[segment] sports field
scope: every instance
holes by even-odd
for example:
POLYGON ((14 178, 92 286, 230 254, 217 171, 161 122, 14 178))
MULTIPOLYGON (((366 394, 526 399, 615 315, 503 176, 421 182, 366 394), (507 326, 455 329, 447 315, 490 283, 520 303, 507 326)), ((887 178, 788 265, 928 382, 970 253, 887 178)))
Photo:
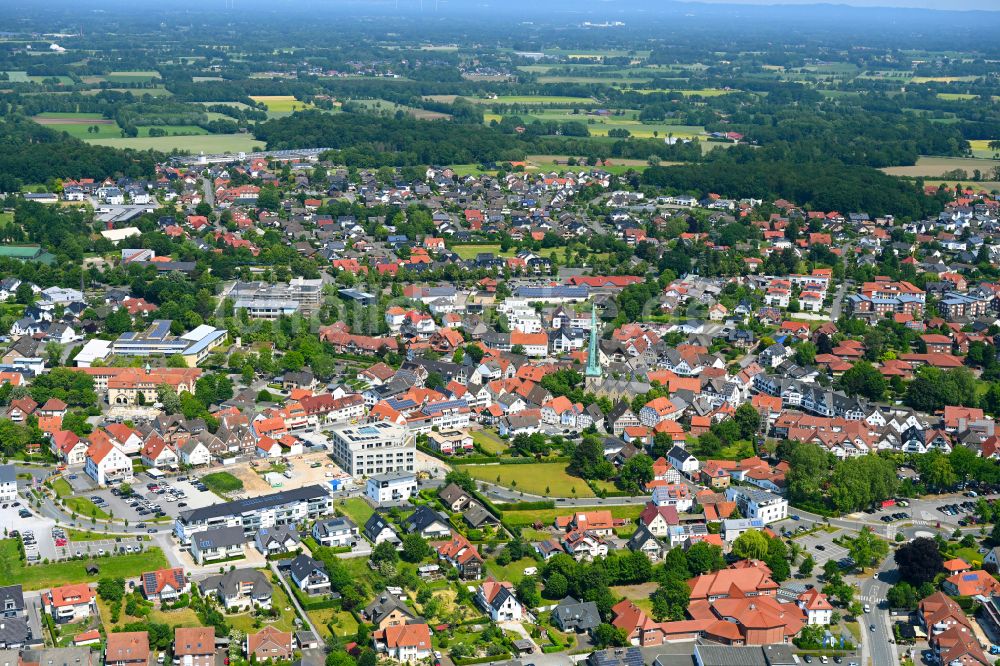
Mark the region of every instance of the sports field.
POLYGON ((529 464, 483 465, 469 465, 459 467, 475 478, 534 495, 557 497, 593 497, 594 495, 583 479, 570 476, 566 471, 566 463, 531 463, 529 464))

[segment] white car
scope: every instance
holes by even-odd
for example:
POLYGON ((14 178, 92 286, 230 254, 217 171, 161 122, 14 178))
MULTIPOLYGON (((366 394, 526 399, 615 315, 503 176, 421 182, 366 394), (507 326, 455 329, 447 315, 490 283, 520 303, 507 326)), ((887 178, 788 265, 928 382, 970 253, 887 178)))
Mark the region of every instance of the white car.
POLYGON ((98 556, 104 556, 106 553, 105 549, 101 548, 97 551, 98 556))

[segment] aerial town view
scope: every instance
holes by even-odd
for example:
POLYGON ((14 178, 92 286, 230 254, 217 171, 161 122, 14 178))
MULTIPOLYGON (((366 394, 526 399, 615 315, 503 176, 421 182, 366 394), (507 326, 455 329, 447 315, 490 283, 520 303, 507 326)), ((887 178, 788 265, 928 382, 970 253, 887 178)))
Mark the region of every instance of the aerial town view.
POLYGON ((995 0, 852 0, 840 5, 785 0, 507 0, 175 0, 8 0, 0 15, 0 666, 1000 666, 1000 4, 995 0))

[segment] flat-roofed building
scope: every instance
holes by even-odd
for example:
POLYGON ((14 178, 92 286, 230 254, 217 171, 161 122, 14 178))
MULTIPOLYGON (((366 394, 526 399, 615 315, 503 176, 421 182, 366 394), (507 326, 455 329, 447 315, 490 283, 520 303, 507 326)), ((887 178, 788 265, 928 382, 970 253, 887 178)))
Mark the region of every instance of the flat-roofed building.
POLYGON ((330 432, 334 458, 343 469, 354 477, 364 477, 391 472, 414 472, 415 454, 415 441, 402 426, 387 422, 379 422, 361 425, 344 425, 333 428, 330 432))

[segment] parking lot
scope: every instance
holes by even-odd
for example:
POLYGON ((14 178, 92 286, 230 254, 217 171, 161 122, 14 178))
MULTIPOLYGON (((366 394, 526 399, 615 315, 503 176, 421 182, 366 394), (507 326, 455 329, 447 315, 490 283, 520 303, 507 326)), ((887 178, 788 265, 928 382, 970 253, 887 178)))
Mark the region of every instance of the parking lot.
POLYGON ((208 491, 200 491, 189 481, 155 481, 146 475, 140 473, 132 484, 133 494, 127 498, 114 494, 111 489, 91 490, 79 494, 92 500, 106 512, 112 513, 116 518, 127 519, 132 524, 154 521, 157 509, 163 513, 163 518, 175 518, 183 511, 215 504, 219 501, 219 497, 208 491), (157 490, 148 489, 148 484, 156 484, 157 490))
POLYGON ((105 539, 78 541, 73 540, 71 535, 60 528, 55 527, 50 530, 49 539, 52 543, 56 559, 65 559, 83 556, 102 556, 107 554, 139 552, 145 548, 148 544, 142 535, 109 536, 105 539))
MULTIPOLYGON (((935 525, 939 523, 950 526, 959 526, 961 521, 966 521, 974 515, 974 508, 978 498, 957 494, 933 496, 933 495, 918 499, 908 499, 905 506, 899 504, 882 509, 855 514, 869 520, 875 519, 888 524, 909 522, 915 525, 935 525), (893 515, 903 513, 908 515, 904 518, 898 518, 893 515), (942 511, 942 507, 949 507, 949 511, 942 511), (894 517, 888 521, 886 517, 894 517)), ((986 499, 996 499, 995 494, 986 499)))
POLYGON ((51 530, 55 523, 52 519, 39 517, 33 514, 25 519, 18 514, 19 509, 23 508, 24 502, 19 502, 23 505, 19 507, 9 506, 5 509, 0 508, 0 527, 9 532, 16 529, 20 534, 31 533, 34 537, 34 544, 25 543, 26 555, 30 558, 33 554, 37 554, 39 560, 55 558, 56 554, 53 542, 49 537, 51 530))
POLYGON ((842 530, 832 533, 822 530, 795 538, 794 541, 801 546, 804 552, 812 555, 817 566, 821 567, 829 560, 839 561, 845 558, 849 557, 847 549, 834 543, 833 539, 842 533, 842 530))

